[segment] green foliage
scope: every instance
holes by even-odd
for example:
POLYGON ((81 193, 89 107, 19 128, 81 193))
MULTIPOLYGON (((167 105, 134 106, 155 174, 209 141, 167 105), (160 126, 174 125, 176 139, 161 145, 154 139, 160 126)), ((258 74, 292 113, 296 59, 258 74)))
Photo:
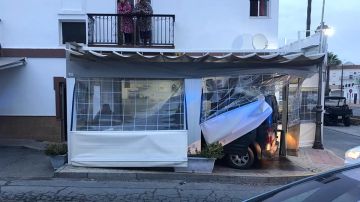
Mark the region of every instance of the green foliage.
POLYGON ((48 144, 45 150, 45 154, 48 155, 52 156, 59 155, 63 155, 67 153, 67 144, 65 143, 50 143, 52 144, 48 144))
POLYGON ((197 150, 195 150, 195 154, 189 154, 189 156, 196 157, 213 158, 219 159, 223 157, 224 155, 223 150, 223 146, 221 143, 217 142, 210 144, 203 148, 202 149, 200 152, 197 150))
POLYGON ((331 52, 328 52, 327 59, 328 66, 336 66, 342 64, 342 62, 338 57, 337 55, 331 52))

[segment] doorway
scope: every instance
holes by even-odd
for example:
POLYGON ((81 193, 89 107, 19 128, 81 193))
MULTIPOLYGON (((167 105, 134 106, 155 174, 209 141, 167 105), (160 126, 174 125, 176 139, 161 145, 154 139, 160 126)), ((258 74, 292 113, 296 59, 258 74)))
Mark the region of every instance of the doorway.
POLYGON ((67 127, 66 118, 67 114, 66 103, 66 79, 63 77, 54 77, 54 88, 55 92, 56 118, 60 123, 60 128, 61 128, 60 132, 61 142, 67 141, 67 127))

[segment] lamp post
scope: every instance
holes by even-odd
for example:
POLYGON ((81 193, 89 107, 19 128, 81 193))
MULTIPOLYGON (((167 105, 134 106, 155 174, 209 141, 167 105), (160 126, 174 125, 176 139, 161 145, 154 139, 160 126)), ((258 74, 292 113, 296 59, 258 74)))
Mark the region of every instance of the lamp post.
POLYGON ((323 139, 322 132, 322 118, 323 108, 322 104, 323 98, 322 100, 323 88, 323 67, 326 66, 327 60, 327 49, 326 44, 324 44, 324 33, 324 16, 325 0, 323 0, 322 11, 321 21, 320 28, 320 36, 319 53, 323 53, 324 51, 325 55, 324 62, 320 65, 319 66, 318 89, 318 94, 316 110, 316 125, 315 138, 313 146, 313 149, 324 149, 322 142, 322 137, 323 139))

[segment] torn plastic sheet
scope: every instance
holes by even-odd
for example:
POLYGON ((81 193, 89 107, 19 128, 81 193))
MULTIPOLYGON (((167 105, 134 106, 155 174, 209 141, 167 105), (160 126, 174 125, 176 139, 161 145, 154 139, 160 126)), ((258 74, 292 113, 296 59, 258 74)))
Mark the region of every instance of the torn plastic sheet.
POLYGON ((218 141, 224 145, 229 143, 244 135, 258 127, 267 117, 271 115, 272 111, 271 107, 265 101, 264 97, 262 96, 256 101, 251 103, 237 108, 210 119, 200 124, 205 139, 207 143, 212 143, 218 141))
POLYGON ((291 77, 289 75, 267 74, 259 75, 243 75, 235 77, 219 77, 203 78, 203 85, 202 108, 201 120, 200 123, 204 137, 207 143, 212 143, 218 141, 225 145, 236 139, 257 128, 272 112, 271 108, 264 99, 264 96, 271 95, 275 95, 278 101, 281 100, 281 93, 283 86, 288 84, 291 77))

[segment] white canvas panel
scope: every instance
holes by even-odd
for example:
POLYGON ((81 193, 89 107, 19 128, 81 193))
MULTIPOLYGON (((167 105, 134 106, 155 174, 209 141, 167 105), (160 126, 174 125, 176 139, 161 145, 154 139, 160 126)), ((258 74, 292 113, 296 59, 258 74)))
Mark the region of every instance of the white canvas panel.
POLYGON ((181 130, 179 131, 140 131, 118 132, 91 132, 93 131, 73 132, 69 132, 69 164, 76 166, 95 167, 182 167, 187 166, 187 130, 181 130))
POLYGON ((225 145, 255 129, 273 112, 271 106, 266 103, 263 96, 256 101, 219 115, 206 121, 201 124, 202 131, 205 139, 207 143, 213 143, 218 141, 224 145, 225 145))

